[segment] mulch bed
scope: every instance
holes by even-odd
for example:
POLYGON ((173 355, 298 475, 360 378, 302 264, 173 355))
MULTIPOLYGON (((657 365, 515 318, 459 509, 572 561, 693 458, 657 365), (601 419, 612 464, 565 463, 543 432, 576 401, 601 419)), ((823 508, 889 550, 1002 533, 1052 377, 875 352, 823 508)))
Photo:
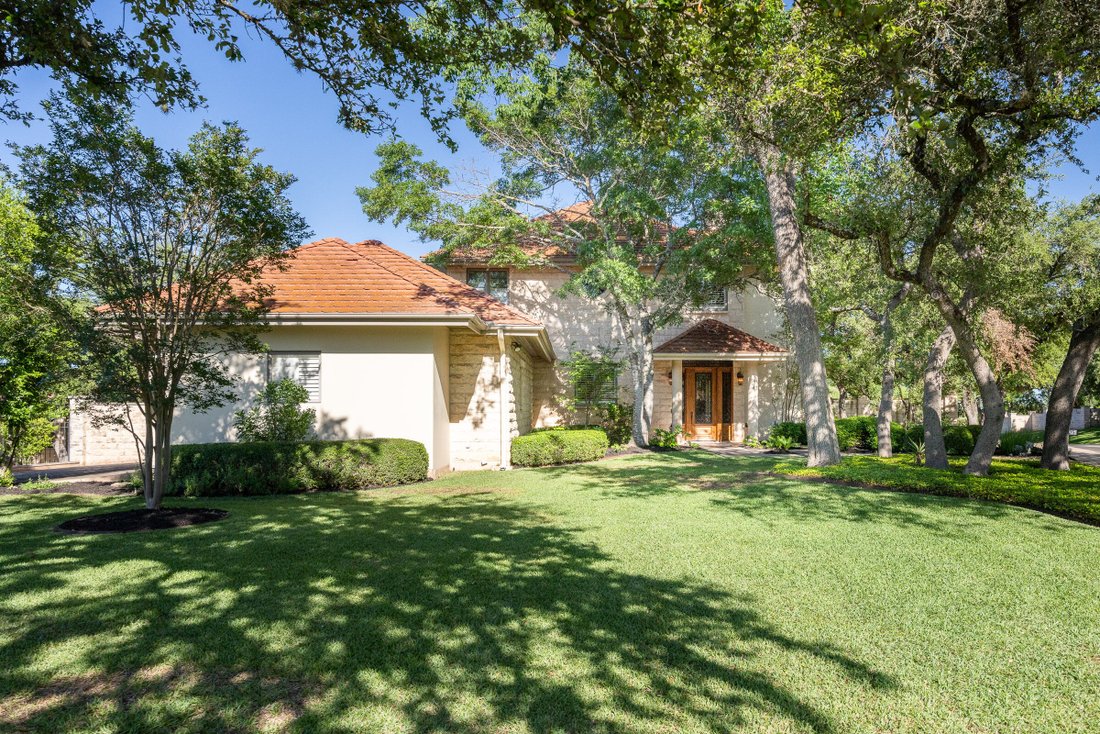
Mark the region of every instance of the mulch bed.
POLYGON ((121 533, 168 529, 191 526, 216 521, 224 518, 229 514, 225 510, 206 508, 162 508, 158 510, 140 509, 82 516, 64 522, 55 527, 58 532, 74 534, 105 533, 121 533))

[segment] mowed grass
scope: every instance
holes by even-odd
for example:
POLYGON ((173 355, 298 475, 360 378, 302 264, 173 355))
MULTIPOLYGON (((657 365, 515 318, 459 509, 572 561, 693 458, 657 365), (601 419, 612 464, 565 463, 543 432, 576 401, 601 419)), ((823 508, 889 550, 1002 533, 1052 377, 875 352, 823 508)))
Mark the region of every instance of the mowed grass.
POLYGON ((1069 438, 1070 443, 1083 444, 1100 444, 1100 427, 1085 429, 1080 430, 1069 438))
POLYGON ((694 452, 630 456, 576 467, 462 474, 414 487, 370 492, 195 501, 230 510, 227 520, 193 528, 119 536, 64 536, 50 530, 59 521, 83 513, 132 506, 135 501, 51 495, 0 498, 0 729, 37 732, 252 731, 333 732, 1095 732, 1100 713, 1100 530, 1039 513, 993 503, 812 484, 769 476, 774 460, 729 458, 694 452))
POLYGON ((1052 471, 1041 469, 1038 460, 1020 459, 994 459, 987 476, 971 476, 963 473, 967 458, 951 458, 949 470, 935 470, 916 465, 911 455, 901 455, 887 459, 871 456, 847 456, 840 464, 824 467, 807 467, 803 459, 790 459, 776 464, 775 471, 785 475, 856 483, 877 487, 1002 502, 1040 510, 1100 526, 1100 468, 1073 463, 1068 471, 1052 471))

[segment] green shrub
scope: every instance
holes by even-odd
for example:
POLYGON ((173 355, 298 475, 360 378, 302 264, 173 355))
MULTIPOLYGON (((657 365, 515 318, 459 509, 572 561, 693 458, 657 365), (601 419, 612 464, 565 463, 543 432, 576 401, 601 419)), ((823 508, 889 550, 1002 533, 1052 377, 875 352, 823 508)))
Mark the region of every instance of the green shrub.
POLYGON ((404 439, 364 439, 347 441, 267 442, 181 445, 173 448, 169 494, 191 496, 269 495, 310 491, 366 488, 396 485, 425 480, 428 469, 428 453, 421 443, 404 439))
POLYGON ((839 444, 842 450, 856 449, 869 450, 877 449, 877 418, 872 416, 858 416, 847 418, 835 420, 839 444))
POLYGON ((769 438, 774 437, 783 437, 790 438, 795 445, 806 445, 807 441, 807 437, 805 424, 801 422, 786 421, 774 424, 770 429, 768 434, 769 438))
POLYGON ((14 484, 14 476, 9 468, 0 466, 0 488, 11 488, 14 484))
POLYGON ((858 434, 856 426, 848 421, 852 419, 840 419, 835 421, 837 437, 839 448, 843 451, 849 450, 856 446, 858 442, 858 434))
POLYGON ((633 406, 615 403, 602 406, 600 410, 600 426, 606 433, 609 443, 613 446, 622 446, 632 441, 633 417, 633 406))
POLYGON ((683 431, 682 427, 677 425, 668 430, 658 428, 654 428, 650 440, 650 446, 654 448, 663 449, 673 449, 678 447, 678 439, 683 431))
POLYGON ((590 461, 601 458, 605 455, 609 447, 608 435, 600 428, 578 428, 569 429, 560 428, 537 430, 512 440, 511 459, 514 465, 527 467, 590 461))
POLYGON ((907 452, 912 452, 911 446, 918 444, 924 446, 924 429, 922 423, 915 423, 904 428, 904 437, 902 443, 907 452))
POLYGON ((1008 432, 1001 435, 1000 442, 997 449, 997 453, 1005 455, 1024 455, 1028 453, 1028 448, 1027 444, 1041 444, 1044 439, 1044 433, 1041 431, 1025 431, 1018 431, 1008 432))
MULTIPOLYGON (((956 425, 943 425, 945 449, 949 455, 960 456, 967 456, 972 453, 977 435, 980 431, 980 426, 956 425)), ((896 432, 892 427, 892 434, 894 445, 894 451, 900 453, 911 453, 913 444, 925 444, 923 424, 919 423, 904 427, 898 426, 896 432)))
POLYGON ((974 435, 968 426, 958 425, 948 425, 943 427, 945 447, 947 454, 957 456, 969 456, 972 452, 974 448, 974 435))
POLYGON ((267 383, 257 398, 256 405, 246 410, 239 410, 233 415, 239 441, 245 442, 300 442, 308 438, 312 431, 316 418, 316 410, 301 408, 301 404, 308 400, 309 395, 306 389, 288 378, 267 383))
POLYGON ((794 442, 789 436, 783 435, 771 435, 764 443, 765 447, 774 452, 779 453, 789 453, 794 446, 794 442))
MULTIPOLYGON (((909 434, 905 425, 899 423, 893 422, 890 424, 892 452, 897 453, 909 452, 910 448, 909 434)), ((869 439, 869 446, 871 451, 877 451, 878 447, 877 420, 875 417, 873 430, 869 439)))

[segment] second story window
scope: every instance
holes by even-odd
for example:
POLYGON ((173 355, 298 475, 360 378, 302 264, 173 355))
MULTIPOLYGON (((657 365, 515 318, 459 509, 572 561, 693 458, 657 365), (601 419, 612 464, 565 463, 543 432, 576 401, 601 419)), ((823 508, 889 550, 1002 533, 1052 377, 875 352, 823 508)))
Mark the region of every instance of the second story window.
POLYGON ((716 288, 708 290, 703 301, 700 303, 700 310, 707 311, 724 311, 728 310, 727 299, 727 288, 716 288))
POLYGON ((467 269, 466 274, 467 284, 490 295, 504 303, 508 303, 509 275, 507 270, 499 269, 467 269))

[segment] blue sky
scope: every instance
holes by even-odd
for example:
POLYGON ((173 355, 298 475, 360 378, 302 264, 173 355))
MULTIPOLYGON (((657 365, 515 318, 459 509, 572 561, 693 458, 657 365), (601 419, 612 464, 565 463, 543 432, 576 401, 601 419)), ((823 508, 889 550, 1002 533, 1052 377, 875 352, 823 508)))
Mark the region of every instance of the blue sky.
MULTIPOLYGON (((407 230, 369 221, 362 211, 354 188, 368 183, 377 162, 372 151, 384 137, 345 131, 336 121, 337 103, 314 76, 297 73, 271 44, 242 38, 245 62, 229 63, 203 39, 184 39, 184 58, 208 100, 206 109, 165 114, 145 103, 139 107, 138 124, 164 147, 181 147, 203 121, 236 120, 249 132, 253 145, 264 149, 263 160, 298 177, 289 194, 317 237, 336 236, 350 240, 379 239, 414 256, 433 249, 407 230)), ((429 157, 447 165, 495 170, 496 159, 458 122, 451 131, 460 147, 455 155, 439 143, 413 104, 398 109, 398 134, 421 147, 429 157)), ((1079 141, 1077 153, 1091 173, 1066 165, 1060 171, 1064 179, 1050 184, 1053 197, 1075 199, 1100 190, 1100 126, 1094 125, 1079 141)), ((52 86, 48 74, 26 71, 17 77, 23 109, 34 110, 52 86)), ((41 121, 28 126, 0 122, 2 139, 22 144, 44 142, 48 131, 41 121)), ((11 154, 4 146, 0 160, 11 163, 11 154)))

